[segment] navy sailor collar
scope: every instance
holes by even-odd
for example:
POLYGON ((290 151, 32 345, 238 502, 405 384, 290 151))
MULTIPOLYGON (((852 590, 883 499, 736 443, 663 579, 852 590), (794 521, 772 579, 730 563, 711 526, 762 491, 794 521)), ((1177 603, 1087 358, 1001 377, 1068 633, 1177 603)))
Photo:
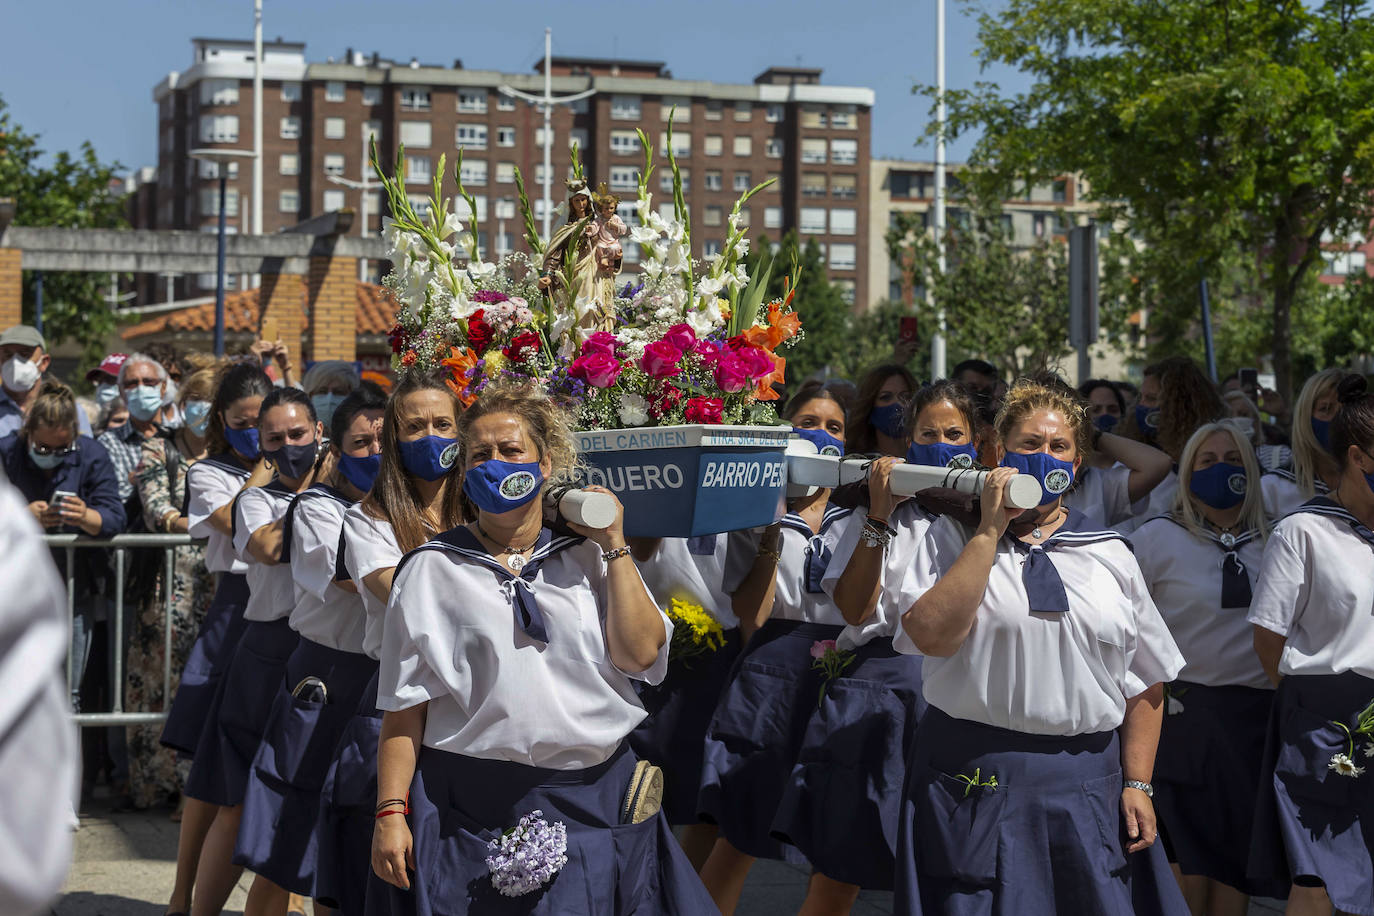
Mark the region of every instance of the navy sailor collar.
POLYGON ((1342 520, 1349 524, 1355 534, 1374 547, 1374 532, 1341 505, 1328 497, 1324 496, 1316 496, 1293 511, 1289 516, 1301 513, 1307 513, 1318 514, 1342 520))
POLYGON ((823 514, 819 531, 813 532, 810 526, 800 514, 789 511, 778 523, 783 527, 794 529, 808 538, 825 534, 836 521, 850 514, 855 510, 829 503, 823 514))
POLYGON ((439 550, 454 553, 490 569, 503 581, 521 578, 530 581, 544 561, 558 552, 581 543, 586 539, 580 536, 555 536, 548 527, 541 528, 533 551, 518 576, 497 560, 481 542, 479 538, 464 525, 459 525, 440 534, 406 554, 397 565, 397 576, 405 564, 420 551, 439 550))
POLYGON ((1028 552, 1036 548, 1046 549, 1051 548, 1084 546, 1118 539, 1133 551, 1133 547, 1129 539, 1119 532, 1095 527, 1087 516, 1076 508, 1065 506, 1066 519, 1053 534, 1041 544, 1026 544, 1008 531, 1005 537, 1017 551, 1028 552))

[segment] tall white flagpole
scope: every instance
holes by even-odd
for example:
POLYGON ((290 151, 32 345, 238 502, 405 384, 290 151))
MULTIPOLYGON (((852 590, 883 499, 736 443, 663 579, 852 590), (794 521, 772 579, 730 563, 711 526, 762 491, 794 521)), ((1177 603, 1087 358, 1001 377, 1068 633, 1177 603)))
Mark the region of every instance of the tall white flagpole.
MULTIPOLYGON (((937 271, 942 276, 946 267, 946 158, 945 129, 946 125, 945 0, 937 0, 936 26, 937 46, 936 60, 937 74, 937 103, 936 108, 937 130, 935 153, 934 231, 937 244, 937 271)), ((931 374, 934 379, 944 378, 946 374, 946 316, 942 302, 937 307, 936 318, 937 328, 931 342, 931 374)))

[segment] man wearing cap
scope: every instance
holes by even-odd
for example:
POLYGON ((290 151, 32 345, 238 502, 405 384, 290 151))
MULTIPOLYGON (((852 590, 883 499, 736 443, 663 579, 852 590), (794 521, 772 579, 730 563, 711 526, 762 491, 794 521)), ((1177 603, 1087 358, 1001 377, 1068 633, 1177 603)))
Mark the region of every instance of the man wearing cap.
POLYGON ((120 391, 118 380, 120 369, 127 358, 126 354, 114 353, 106 356, 99 366, 87 372, 86 377, 87 381, 94 385, 94 398, 100 411, 105 411, 109 406, 120 398, 120 391))
MULTIPOLYGON (((18 432, 29 407, 37 397, 40 382, 50 363, 45 340, 40 332, 32 326, 16 325, 0 333, 0 438, 18 432)), ((77 410, 80 435, 91 436, 92 432, 89 420, 83 411, 77 410)))

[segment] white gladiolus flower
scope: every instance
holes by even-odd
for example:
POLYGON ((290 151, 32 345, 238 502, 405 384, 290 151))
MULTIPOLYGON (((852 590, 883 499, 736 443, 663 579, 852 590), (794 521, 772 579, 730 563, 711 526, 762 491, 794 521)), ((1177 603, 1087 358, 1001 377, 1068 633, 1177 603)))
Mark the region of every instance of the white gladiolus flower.
POLYGON ((646 191, 643 197, 638 200, 636 205, 638 216, 641 222, 648 222, 652 209, 652 193, 646 191))
POLYGON ((723 289, 725 284, 721 278, 706 277, 699 280, 696 287, 699 294, 703 297, 708 297, 713 301, 723 289))
POLYGON ((1364 753, 1366 758, 1374 758, 1374 742, 1369 742, 1364 747, 1364 753))
POLYGON ((495 277, 498 268, 496 264, 482 261, 480 259, 469 263, 467 270, 470 277, 478 284, 486 283, 495 277))
POLYGON ((668 230, 668 223, 658 212, 651 212, 644 221, 657 233, 660 235, 666 234, 668 230))
POLYGON ((438 233, 439 238, 446 239, 451 235, 462 232, 464 225, 463 218, 458 215, 456 211, 448 213, 438 233))
POLYGON ((1352 759, 1348 755, 1338 753, 1331 758, 1328 768, 1340 775, 1351 777, 1358 777, 1365 772, 1364 768, 1357 766, 1352 759))
POLYGON ((661 237, 661 233, 651 226, 639 225, 632 228, 630 232, 630 236, 633 241, 643 246, 651 245, 658 241, 661 237))
POLYGON ((641 426, 648 422, 648 404, 646 399, 636 394, 628 393, 623 393, 620 398, 619 415, 621 422, 630 427, 641 426))
POLYGON ((665 265, 665 269, 673 273, 677 273, 687 270, 691 263, 683 245, 676 243, 668 247, 665 257, 661 258, 665 265))
POLYGON ((746 237, 741 237, 736 244, 736 251, 738 256, 742 258, 748 254, 750 246, 749 239, 746 237))

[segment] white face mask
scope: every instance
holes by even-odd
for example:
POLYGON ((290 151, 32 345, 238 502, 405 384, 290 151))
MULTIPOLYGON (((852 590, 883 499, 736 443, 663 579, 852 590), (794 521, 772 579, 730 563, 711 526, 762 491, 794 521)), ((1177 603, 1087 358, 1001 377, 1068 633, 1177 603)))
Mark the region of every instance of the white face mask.
POLYGON ((1242 433, 1247 439, 1253 437, 1255 430, 1255 421, 1249 417, 1233 417, 1230 422, 1239 428, 1242 433))
POLYGON ((27 392, 33 388, 41 378, 41 372, 33 362, 16 355, 0 366, 0 380, 7 389, 17 392, 27 392))
POLYGON ((95 399, 98 406, 103 409, 119 399, 120 395, 120 389, 116 382, 98 385, 95 391, 95 399))

